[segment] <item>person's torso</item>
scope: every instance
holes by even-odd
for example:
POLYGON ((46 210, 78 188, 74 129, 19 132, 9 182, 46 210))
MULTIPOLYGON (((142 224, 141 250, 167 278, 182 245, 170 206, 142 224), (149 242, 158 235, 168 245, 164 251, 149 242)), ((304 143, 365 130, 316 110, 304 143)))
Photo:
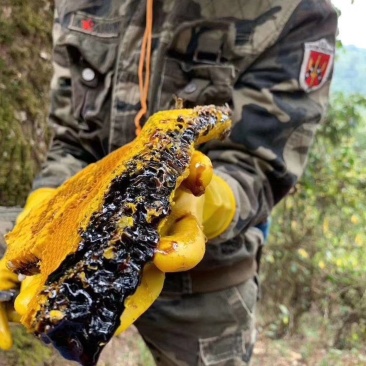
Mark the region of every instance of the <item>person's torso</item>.
MULTIPOLYGON (((276 41, 294 10, 302 0, 243 0, 239 1, 169 0, 154 0, 151 71, 147 116, 159 110, 169 109, 174 106, 176 96, 183 98, 187 107, 199 104, 231 104, 232 91, 239 74, 252 64, 254 60, 276 41)), ((63 34, 57 46, 66 47, 70 56, 70 67, 72 75, 73 99, 73 111, 82 128, 82 133, 89 139, 91 134, 100 145, 100 158, 107 153, 131 141, 135 136, 134 117, 141 108, 138 71, 141 47, 146 23, 146 1, 127 0, 69 1, 55 1, 63 30, 63 34)))

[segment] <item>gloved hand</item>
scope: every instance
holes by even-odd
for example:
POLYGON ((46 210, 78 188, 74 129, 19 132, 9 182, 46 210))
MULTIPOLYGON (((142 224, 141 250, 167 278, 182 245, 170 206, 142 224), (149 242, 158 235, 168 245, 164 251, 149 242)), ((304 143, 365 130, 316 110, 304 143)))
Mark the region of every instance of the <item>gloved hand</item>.
MULTIPOLYGON (((8 322, 10 321, 11 310, 9 308, 9 304, 0 302, 0 349, 8 350, 12 347, 13 343, 12 337, 10 331, 8 322)), ((6 291, 16 289, 20 286, 19 285, 18 276, 7 269, 6 265, 4 260, 0 260, 0 291, 6 291)))
POLYGON ((190 174, 178 190, 172 212, 162 230, 162 237, 154 258, 154 263, 162 272, 178 272, 191 269, 197 265, 204 255, 206 239, 214 239, 226 231, 230 225, 236 212, 236 204, 235 197, 229 185, 220 177, 214 174, 210 159, 197 150, 193 156, 190 168, 190 174), (201 190, 196 197, 197 192, 192 191, 189 187, 197 187, 197 180, 201 180, 201 190))
POLYGON ((224 233, 230 225, 236 213, 236 200, 233 191, 227 182, 219 176, 214 174, 210 183, 206 189, 204 197, 205 199, 203 213, 203 220, 204 232, 208 240, 214 239, 224 233))
MULTIPOLYGON (((19 321, 19 315, 15 312, 12 303, 0 303, 0 349, 8 350, 13 346, 13 342, 9 326, 9 322, 14 321, 19 321)), ((0 291, 5 291, 18 289, 20 285, 17 275, 10 271, 6 266, 5 260, 1 259, 0 262, 0 291)), ((30 211, 34 207, 48 197, 54 190, 50 188, 42 188, 31 193, 28 198, 25 206, 22 212, 17 218, 17 222, 20 222, 30 211)), ((24 283, 29 283, 30 279, 24 283)), ((22 290, 24 286, 22 285, 22 290)))

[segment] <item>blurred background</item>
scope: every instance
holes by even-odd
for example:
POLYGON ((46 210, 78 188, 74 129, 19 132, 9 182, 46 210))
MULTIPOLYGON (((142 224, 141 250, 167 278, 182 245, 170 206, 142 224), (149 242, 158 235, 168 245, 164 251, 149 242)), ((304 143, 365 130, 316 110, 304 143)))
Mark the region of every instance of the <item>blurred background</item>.
MULTIPOLYGON (((366 270, 365 232, 366 210, 365 190, 366 186, 366 46, 366 0, 332 0, 340 12, 338 46, 329 113, 317 136, 306 173, 293 192, 275 210, 270 238, 264 253, 261 274, 263 282, 259 324, 259 340, 255 349, 254 366, 294 366, 298 365, 335 366, 366 365, 366 270)), ((48 104, 48 87, 52 70, 51 59, 51 28, 53 15, 52 2, 44 0, 0 0, 0 206, 23 206, 32 181, 45 155, 50 135, 46 127, 48 104)), ((15 346, 11 352, 0 352, 0 366, 51 366, 72 365, 61 360, 48 348, 29 336, 19 327, 13 327, 16 334, 15 346)), ((152 366, 152 359, 133 328, 124 335, 115 339, 105 350, 99 365, 152 366)))

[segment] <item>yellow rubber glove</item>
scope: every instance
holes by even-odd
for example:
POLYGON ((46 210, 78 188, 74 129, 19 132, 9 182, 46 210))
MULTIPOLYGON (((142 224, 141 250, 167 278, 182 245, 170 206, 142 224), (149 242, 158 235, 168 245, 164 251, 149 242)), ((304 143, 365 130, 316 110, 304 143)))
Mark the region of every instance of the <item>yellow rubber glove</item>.
POLYGON ((114 335, 119 335, 131 326, 152 304, 157 298, 162 290, 165 277, 164 273, 157 268, 153 263, 151 263, 146 265, 144 269, 141 283, 134 294, 125 301, 125 308, 120 319, 121 320, 121 324, 116 331, 114 335))
MULTIPOLYGON (((9 326, 9 321, 18 321, 19 319, 13 308, 12 304, 8 303, 0 303, 0 349, 8 350, 13 346, 13 342, 9 326)), ((17 218, 17 222, 20 222, 31 210, 34 207, 48 197, 55 190, 50 188, 42 188, 31 193, 28 198, 25 206, 22 212, 17 218)), ((17 275, 12 272, 7 268, 3 258, 0 262, 0 291, 5 291, 18 289, 20 285, 17 275)))
POLYGON ((233 191, 227 182, 219 176, 213 175, 211 182, 207 187, 204 195, 205 202, 204 200, 203 219, 204 233, 209 240, 216 238, 225 232, 231 224, 236 212, 236 200, 233 191))
POLYGON ((21 316, 25 314, 29 303, 35 294, 38 284, 39 286, 39 282, 40 276, 38 275, 35 275, 31 276, 27 276, 22 282, 21 286, 21 290, 19 294, 15 300, 14 306, 17 313, 21 316))
POLYGON ((199 263, 205 252, 205 244, 207 239, 213 239, 225 232, 233 220, 236 210, 236 201, 232 190, 226 181, 213 173, 213 169, 209 158, 196 150, 193 156, 189 176, 178 190, 172 212, 162 231, 163 235, 154 258, 154 263, 162 272, 179 272, 191 269, 199 263), (189 187, 197 187, 198 178, 202 181, 200 192, 195 192, 189 187), (201 194, 197 197, 192 193, 201 194))
MULTIPOLYGON (((13 346, 13 342, 9 327, 9 320, 8 308, 7 304, 0 302, 0 349, 4 350, 8 350, 13 346)), ((8 270, 5 264, 5 260, 0 260, 0 291, 6 291, 16 289, 20 286, 19 285, 18 276, 12 272, 8 270)))

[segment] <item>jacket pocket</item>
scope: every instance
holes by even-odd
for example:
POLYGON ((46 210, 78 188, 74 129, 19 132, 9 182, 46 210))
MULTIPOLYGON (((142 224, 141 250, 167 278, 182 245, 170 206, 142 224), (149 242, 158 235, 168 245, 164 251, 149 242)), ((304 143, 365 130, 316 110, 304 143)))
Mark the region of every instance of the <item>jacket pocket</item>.
MULTIPOLYGON (((110 106, 106 104, 111 102, 109 96, 112 89, 113 77, 118 45, 117 38, 118 19, 102 19, 97 17, 80 11, 71 14, 70 22, 68 28, 59 39, 57 46, 65 50, 68 56, 71 77, 73 116, 82 123, 92 119, 93 123, 100 124, 105 120, 105 113, 109 113, 110 106)), ((86 128, 90 129, 91 125, 85 125, 86 128)))
POLYGON ((252 354, 256 338, 255 321, 255 307, 257 300, 258 287, 254 279, 251 279, 240 285, 232 287, 226 290, 227 306, 234 320, 234 325, 230 324, 227 328, 223 330, 222 334, 216 337, 205 338, 199 340, 200 355, 203 365, 208 366, 214 365, 217 366, 241 366, 248 365, 252 354))
POLYGON ((202 20, 194 22, 186 22, 173 36, 172 41, 165 57, 160 88, 159 108, 168 108, 174 94, 186 101, 187 106, 210 103, 221 104, 230 102, 234 83, 237 75, 237 71, 229 50, 233 38, 231 23, 226 21, 215 21, 202 20))

